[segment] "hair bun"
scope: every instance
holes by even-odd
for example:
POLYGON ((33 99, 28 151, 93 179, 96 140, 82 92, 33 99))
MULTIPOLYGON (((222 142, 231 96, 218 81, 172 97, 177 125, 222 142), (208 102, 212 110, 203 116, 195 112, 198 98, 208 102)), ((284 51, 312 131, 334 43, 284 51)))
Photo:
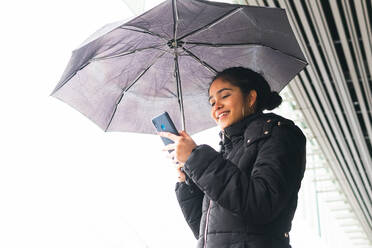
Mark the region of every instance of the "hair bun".
POLYGON ((271 92, 267 97, 267 99, 265 109, 270 110, 271 110, 279 106, 282 102, 282 97, 277 93, 279 92, 272 91, 271 92))

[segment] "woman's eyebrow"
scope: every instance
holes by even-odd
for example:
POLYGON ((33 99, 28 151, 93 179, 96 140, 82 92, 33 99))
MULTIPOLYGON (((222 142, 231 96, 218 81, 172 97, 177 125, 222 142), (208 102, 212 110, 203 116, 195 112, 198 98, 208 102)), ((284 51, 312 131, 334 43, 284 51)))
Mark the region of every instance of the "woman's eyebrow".
MULTIPOLYGON (((220 94, 222 91, 227 90, 233 90, 230 88, 223 88, 219 90, 215 93, 218 94, 220 94)), ((213 96, 210 96, 208 99, 209 102, 213 96)))

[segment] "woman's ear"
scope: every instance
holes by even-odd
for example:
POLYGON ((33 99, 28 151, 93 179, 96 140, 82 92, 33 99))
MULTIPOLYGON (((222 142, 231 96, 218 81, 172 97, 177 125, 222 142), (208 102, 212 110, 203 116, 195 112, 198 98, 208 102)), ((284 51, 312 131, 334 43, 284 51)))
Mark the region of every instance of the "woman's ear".
POLYGON ((256 102, 257 97, 257 93, 256 90, 251 90, 249 93, 248 100, 248 104, 251 109, 253 107, 256 102))

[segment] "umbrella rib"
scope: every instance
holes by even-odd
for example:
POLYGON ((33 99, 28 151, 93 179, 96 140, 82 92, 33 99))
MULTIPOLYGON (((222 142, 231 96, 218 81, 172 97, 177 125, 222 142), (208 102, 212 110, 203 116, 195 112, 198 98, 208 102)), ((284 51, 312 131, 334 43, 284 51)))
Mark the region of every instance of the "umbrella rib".
POLYGON ((73 77, 81 70, 89 64, 91 63, 89 61, 85 63, 79 67, 79 69, 70 74, 60 85, 56 87, 50 95, 52 95, 57 91, 60 89, 73 77))
MULTIPOLYGON (((54 89, 50 95, 52 95, 61 88, 73 77, 81 70, 92 62, 109 59, 123 56, 131 54, 136 52, 145 50, 150 49, 154 49, 163 50, 158 48, 164 45, 159 45, 157 46, 149 47, 135 50, 126 52, 116 55, 108 56, 104 57, 94 58, 89 60, 81 66, 80 67, 80 68, 67 77, 66 78, 61 84, 54 89)), ((165 52, 168 52, 166 51, 162 50, 165 52)))
POLYGON ((125 27, 119 27, 122 29, 130 31, 138 32, 148 34, 155 36, 156 36, 163 39, 167 41, 167 38, 162 36, 161 35, 145 29, 134 26, 133 27, 140 29, 138 30, 125 27))
POLYGON ((260 44, 254 43, 236 43, 232 44, 226 43, 218 43, 216 44, 204 42, 187 42, 187 44, 195 45, 200 46, 219 47, 234 47, 250 45, 254 45, 259 46, 266 47, 279 52, 283 54, 296 59, 307 65, 308 63, 302 59, 299 58, 293 55, 287 53, 275 48, 271 47, 267 45, 260 44))
POLYGON ((111 124, 111 123, 119 105, 125 93, 136 83, 137 83, 140 78, 154 65, 159 58, 163 56, 166 52, 164 52, 162 53, 154 59, 154 61, 138 75, 136 79, 126 88, 122 90, 121 94, 115 105, 114 111, 113 112, 110 118, 110 120, 105 130, 105 132, 106 132, 111 124))
MULTIPOLYGON (((165 45, 166 44, 162 44, 160 45, 152 46, 144 48, 141 48, 129 51, 124 52, 119 54, 106 56, 102 57, 93 58, 89 61, 91 62, 103 60, 114 58, 121 57, 127 55, 129 55, 133 53, 150 49, 156 49, 160 47, 165 45)), ((160 48, 159 50, 161 50, 160 48)))
POLYGON ((210 65, 204 61, 203 61, 194 54, 189 50, 183 47, 182 47, 185 52, 187 53, 193 58, 209 70, 213 73, 217 73, 217 70, 210 65))
POLYGON ((177 39, 180 40, 181 40, 189 36, 203 31, 209 28, 214 25, 215 25, 238 12, 242 9, 244 9, 241 7, 237 7, 239 8, 234 9, 222 16, 214 20, 208 24, 187 34, 177 39))

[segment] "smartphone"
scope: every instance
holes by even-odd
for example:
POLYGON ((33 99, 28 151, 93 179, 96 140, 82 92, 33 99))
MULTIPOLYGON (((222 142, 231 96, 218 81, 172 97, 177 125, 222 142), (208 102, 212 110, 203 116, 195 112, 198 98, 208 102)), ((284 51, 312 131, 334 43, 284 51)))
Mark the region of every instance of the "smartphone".
MULTIPOLYGON (((164 112, 159 115, 153 118, 152 121, 158 132, 168 132, 172 133, 176 135, 180 135, 179 134, 175 126, 168 113, 166 112, 164 112)), ((167 145, 175 142, 167 138, 163 137, 160 138, 162 139, 164 144, 167 145)))
MULTIPOLYGON (((152 119, 152 122, 156 128, 158 132, 168 132, 172 133, 176 135, 180 135, 179 134, 175 126, 168 113, 167 112, 163 112, 163 113, 157 116, 152 119)), ((161 138, 166 146, 167 145, 175 142, 167 138, 161 137, 161 138)), ((185 183, 190 186, 191 182, 188 176, 186 174, 186 179, 185 183)), ((174 150, 170 150, 168 152, 170 153, 174 150)), ((183 171, 183 168, 180 169, 183 171)))

